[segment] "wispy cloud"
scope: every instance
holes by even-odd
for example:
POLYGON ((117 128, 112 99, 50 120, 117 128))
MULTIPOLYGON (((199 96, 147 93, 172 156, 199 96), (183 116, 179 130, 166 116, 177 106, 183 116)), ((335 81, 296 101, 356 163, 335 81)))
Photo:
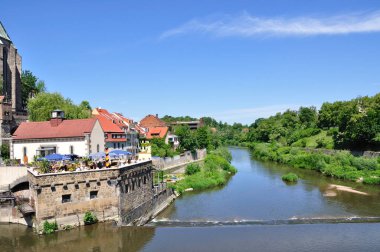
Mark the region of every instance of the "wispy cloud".
POLYGON ((380 11, 374 12, 354 13, 325 17, 304 16, 292 18, 279 17, 269 18, 256 17, 245 13, 235 16, 226 16, 219 18, 194 19, 175 28, 166 31, 161 34, 160 38, 163 39, 171 37, 193 33, 199 33, 208 34, 221 37, 233 36, 246 37, 269 36, 306 36, 329 35, 336 35, 356 33, 363 33, 380 32, 380 11))
POLYGON ((230 123, 239 122, 247 124, 253 123, 256 119, 261 118, 266 118, 270 116, 274 115, 279 112, 283 112, 289 109, 292 110, 298 110, 301 105, 287 104, 282 105, 277 105, 260 107, 252 108, 248 108, 229 110, 208 115, 218 120, 224 121, 230 123))

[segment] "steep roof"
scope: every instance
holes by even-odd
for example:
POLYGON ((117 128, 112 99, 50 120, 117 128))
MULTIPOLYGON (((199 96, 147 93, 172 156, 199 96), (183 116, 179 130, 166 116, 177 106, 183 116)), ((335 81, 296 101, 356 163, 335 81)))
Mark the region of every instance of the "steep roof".
POLYGON ((92 111, 93 115, 98 118, 102 127, 105 132, 119 133, 123 133, 125 132, 121 129, 128 126, 118 117, 113 114, 108 112, 106 109, 96 108, 92 111))
POLYGON ((13 135, 13 139, 17 140, 28 139, 37 139, 58 138, 79 137, 83 137, 87 133, 91 132, 97 120, 96 118, 92 118, 88 119, 64 120, 57 126, 53 127, 49 121, 39 122, 22 122, 13 135))
POLYGON ((5 39, 11 41, 11 40, 4 27, 2 23, 1 22, 0 20, 0 37, 5 39))
POLYGON ((147 128, 154 127, 166 127, 166 123, 158 118, 157 116, 152 115, 148 115, 140 121, 140 125, 143 127, 147 128))
POLYGON ((169 128, 167 127, 150 127, 148 133, 147 131, 146 137, 147 139, 158 138, 163 138, 165 137, 167 133, 169 128))
POLYGON ((124 133, 124 131, 117 125, 110 120, 105 117, 101 115, 96 116, 96 117, 99 121, 102 128, 104 132, 109 133, 124 133))

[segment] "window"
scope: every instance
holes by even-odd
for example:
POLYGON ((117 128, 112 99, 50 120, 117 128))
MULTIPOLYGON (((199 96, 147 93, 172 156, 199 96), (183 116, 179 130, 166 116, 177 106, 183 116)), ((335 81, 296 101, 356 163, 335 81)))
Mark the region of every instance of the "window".
POLYGON ((98 143, 97 146, 97 152, 100 152, 100 147, 98 143))
POLYGON ((23 147, 23 155, 24 157, 27 156, 27 147, 23 147))
POLYGON ((71 145, 70 148, 70 154, 74 154, 74 146, 71 145))
POLYGON ((62 195, 62 203, 66 203, 71 202, 71 194, 65 194, 67 195, 62 195))
POLYGON ((90 191, 90 199, 96 199, 98 196, 98 191, 90 191))
POLYGON ((116 149, 116 143, 113 143, 114 149, 116 149))

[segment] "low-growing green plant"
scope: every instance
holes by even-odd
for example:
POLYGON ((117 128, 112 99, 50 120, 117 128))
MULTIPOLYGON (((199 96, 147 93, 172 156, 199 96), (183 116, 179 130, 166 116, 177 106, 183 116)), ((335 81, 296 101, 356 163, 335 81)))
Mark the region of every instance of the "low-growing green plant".
POLYGON ((195 190, 203 190, 205 189, 223 185, 227 182, 229 177, 233 174, 237 172, 236 168, 232 166, 226 158, 229 155, 222 154, 224 151, 217 150, 207 155, 203 166, 195 165, 191 168, 191 172, 188 174, 188 168, 185 178, 169 186, 174 189, 180 193, 184 192, 188 188, 192 188, 195 190), (197 167, 195 166, 199 166, 199 172, 197 167))
POLYGON ((56 221, 52 222, 46 221, 43 224, 43 234, 50 234, 56 231, 57 229, 58 231, 58 225, 56 221))
POLYGON ((363 183, 366 184, 375 185, 379 185, 380 183, 380 177, 367 177, 363 179, 363 183))
POLYGON ((64 227, 63 225, 63 230, 69 230, 73 229, 73 226, 71 225, 65 225, 64 227))
POLYGON ((378 159, 374 158, 356 157, 347 151, 343 151, 327 152, 323 150, 299 148, 295 147, 279 147, 272 144, 260 143, 256 143, 252 145, 252 155, 260 159, 277 162, 289 165, 298 168, 315 170, 320 172, 324 175, 346 180, 356 181, 360 178, 364 178, 363 183, 370 184, 376 184, 376 177, 380 177, 380 163, 378 159))
POLYGON ((88 225, 93 224, 98 222, 98 220, 96 214, 90 211, 87 211, 84 216, 84 221, 85 225, 88 225))
POLYGON ((185 172, 186 175, 192 175, 198 172, 200 172, 201 168, 199 165, 200 164, 196 164, 192 163, 192 164, 187 165, 185 172))
POLYGON ((288 182, 297 182, 298 180, 298 176, 296 174, 292 173, 288 173, 282 176, 282 180, 288 182))

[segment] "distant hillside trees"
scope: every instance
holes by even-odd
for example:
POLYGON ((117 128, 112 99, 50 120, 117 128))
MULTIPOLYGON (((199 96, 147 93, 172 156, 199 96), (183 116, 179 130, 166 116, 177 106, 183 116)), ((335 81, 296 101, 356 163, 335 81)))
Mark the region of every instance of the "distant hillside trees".
POLYGON ((293 111, 289 110, 283 113, 279 113, 266 119, 258 119, 251 125, 248 140, 251 142, 278 142, 284 145, 291 145, 301 147, 307 146, 307 141, 311 140, 315 142, 317 147, 327 147, 329 139, 333 139, 333 147, 340 149, 363 150, 371 149, 376 150, 380 150, 380 93, 372 97, 361 97, 347 101, 339 101, 332 103, 325 102, 318 112, 315 107, 302 107, 297 111, 293 111), (316 135, 315 139, 311 138, 316 135))

